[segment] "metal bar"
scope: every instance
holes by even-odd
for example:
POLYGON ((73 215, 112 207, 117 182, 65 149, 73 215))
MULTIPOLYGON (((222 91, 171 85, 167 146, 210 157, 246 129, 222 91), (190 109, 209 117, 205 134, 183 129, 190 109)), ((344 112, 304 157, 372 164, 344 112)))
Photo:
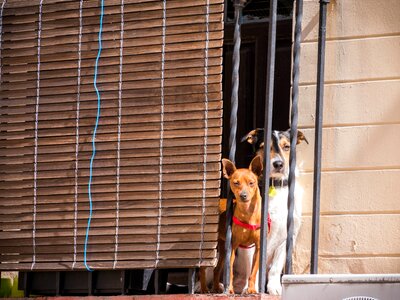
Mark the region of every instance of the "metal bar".
POLYGON ((319 231, 320 198, 321 165, 322 134, 323 107, 324 85, 325 52, 326 28, 327 5, 331 0, 320 0, 319 30, 318 49, 317 81, 316 104, 315 135, 314 160, 313 200, 312 226, 311 259, 310 271, 312 275, 318 273, 318 253, 319 231))
POLYGON ((23 275, 24 279, 23 284, 24 293, 24 297, 27 298, 30 296, 31 289, 32 283, 31 285, 32 277, 30 273, 31 272, 24 272, 23 275))
POLYGON ((93 276, 94 272, 90 271, 86 274, 88 274, 88 294, 89 296, 93 295, 93 279, 94 281, 93 276))
POLYGON ((60 278, 61 276, 60 271, 57 271, 55 275, 56 276, 55 285, 56 283, 55 290, 55 294, 56 296, 60 296, 60 292, 61 278, 60 278))
MULTIPOLYGON (((241 0, 235 0, 234 4, 235 10, 234 46, 232 62, 232 83, 231 104, 230 125, 229 148, 229 159, 233 162, 235 162, 236 148, 237 119, 238 103, 239 79, 240 54, 241 36, 240 27, 241 25, 242 11, 245 1, 241 0)), ((224 293, 229 293, 230 273, 231 242, 232 235, 231 228, 233 211, 233 207, 232 203, 233 197, 228 183, 228 192, 226 212, 226 235, 225 248, 226 252, 224 264, 224 293)))
POLYGON ((294 209, 294 194, 295 188, 296 154, 297 136, 298 114, 299 83, 300 48, 301 40, 302 15, 303 13, 303 0, 297 0, 296 4, 294 41, 293 52, 292 90, 291 120, 290 143, 289 172, 288 183, 289 188, 288 199, 287 233, 286 250, 285 274, 291 274, 292 272, 293 235, 294 227, 293 217, 294 209))
POLYGON ((188 271, 188 293, 190 294, 194 294, 195 292, 196 273, 196 269, 192 268, 189 268, 188 271))
POLYGON ((159 269, 155 269, 154 272, 154 293, 157 295, 161 294, 160 293, 160 271, 159 269))
POLYGON ((121 272, 120 270, 120 275, 121 291, 121 295, 125 295, 126 293, 126 272, 127 271, 123 270, 121 272))
POLYGON ((263 190, 262 213, 260 239, 260 257, 259 280, 259 292, 264 294, 265 290, 267 269, 267 240, 268 226, 266 221, 268 216, 269 186, 270 162, 270 151, 272 124, 273 98, 274 90, 275 63, 276 41, 277 2, 277 0, 271 0, 270 5, 269 28, 268 41, 267 78, 266 85, 266 98, 265 109, 264 132, 264 156, 263 160, 264 164, 263 173, 263 190))

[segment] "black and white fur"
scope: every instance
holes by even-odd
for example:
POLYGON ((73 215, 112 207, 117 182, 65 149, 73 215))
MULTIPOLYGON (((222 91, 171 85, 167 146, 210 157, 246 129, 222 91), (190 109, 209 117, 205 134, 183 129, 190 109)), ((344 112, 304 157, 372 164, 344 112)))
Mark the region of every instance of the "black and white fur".
MULTIPOLYGON (((273 131, 272 136, 272 140, 270 162, 271 173, 270 174, 270 185, 273 185, 275 189, 275 196, 270 195, 268 204, 271 221, 271 227, 267 242, 268 272, 268 279, 267 290, 269 294, 276 295, 281 295, 282 289, 280 279, 285 264, 286 256, 287 220, 288 211, 287 207, 288 193, 288 189, 287 182, 289 174, 289 155, 286 147, 287 143, 282 141, 283 138, 290 142, 290 131, 273 131), (283 142, 285 149, 282 149, 283 142)), ((245 249, 239 248, 237 252, 237 256, 234 267, 236 280, 234 286, 235 292, 240 293, 246 290, 247 286, 247 279, 250 273, 250 268, 254 249, 245 249)), ((295 201, 293 220, 294 218, 294 223, 293 246, 295 244, 301 223, 302 206, 303 188, 296 182, 294 197, 295 201)), ((259 128, 250 132, 242 140, 247 141, 251 144, 259 144, 257 154, 263 157, 264 145, 260 138, 261 136, 259 128)), ((299 130, 298 137, 298 143, 304 140, 308 143, 303 134, 299 130)))

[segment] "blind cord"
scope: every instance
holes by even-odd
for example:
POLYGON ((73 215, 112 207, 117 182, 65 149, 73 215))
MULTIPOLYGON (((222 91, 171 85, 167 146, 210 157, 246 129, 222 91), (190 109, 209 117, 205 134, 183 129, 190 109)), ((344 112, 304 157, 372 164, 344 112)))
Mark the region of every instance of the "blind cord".
POLYGON ((74 207, 74 250, 73 261, 71 269, 74 269, 77 261, 77 246, 78 224, 78 180, 79 158, 79 131, 80 109, 80 97, 81 81, 81 77, 82 45, 82 39, 83 23, 82 16, 83 4, 83 0, 80 0, 79 13, 79 24, 78 47, 78 63, 77 86, 77 92, 76 115, 76 119, 75 142, 75 173, 74 171, 75 179, 75 184, 74 207))
POLYGON ((37 49, 37 69, 36 76, 37 74, 36 85, 36 93, 35 116, 35 124, 34 133, 35 131, 34 140, 34 158, 33 191, 33 215, 32 242, 33 252, 31 270, 33 270, 36 262, 36 230, 37 208, 37 175, 38 171, 37 167, 38 161, 38 145, 39 115, 40 93, 40 85, 41 55, 41 42, 42 20, 42 10, 43 0, 41 0, 39 4, 38 28, 37 49))
POLYGON ((87 261, 87 247, 92 216, 93 210, 91 189, 93 170, 93 163, 96 153, 95 140, 98 126, 100 117, 100 112, 101 98, 100 93, 97 86, 97 81, 98 65, 102 49, 102 31, 103 27, 104 5, 104 0, 101 0, 101 5, 100 20, 98 38, 98 43, 99 47, 95 63, 94 76, 94 88, 96 92, 97 98, 97 111, 96 120, 93 133, 92 140, 92 155, 90 160, 89 175, 88 189, 89 205, 89 215, 87 224, 85 240, 84 247, 84 262, 85 266, 88 271, 92 271, 92 269, 88 266, 87 261))
POLYGON ((124 0, 121 0, 121 8, 120 6, 121 13, 120 36, 119 69, 119 82, 118 87, 119 91, 118 96, 118 115, 117 150, 117 159, 116 182, 116 218, 115 241, 114 256, 113 269, 115 269, 117 265, 118 259, 119 234, 120 202, 120 176, 121 144, 121 138, 122 116, 122 96, 123 58, 124 27, 124 0))

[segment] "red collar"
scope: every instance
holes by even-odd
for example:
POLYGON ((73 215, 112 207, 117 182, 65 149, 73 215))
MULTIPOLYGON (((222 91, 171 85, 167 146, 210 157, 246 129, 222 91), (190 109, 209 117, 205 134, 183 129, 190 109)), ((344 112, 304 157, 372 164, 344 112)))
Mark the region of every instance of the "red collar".
MULTIPOLYGON (((240 220, 234 216, 233 217, 232 219, 235 224, 243 228, 251 230, 256 230, 260 229, 261 225, 259 224, 251 224, 245 223, 240 220)), ((268 231, 270 231, 271 223, 270 215, 268 213, 268 231)))
POLYGON ((243 245, 239 245, 239 248, 246 249, 251 249, 255 247, 255 244, 252 244, 248 246, 243 245))

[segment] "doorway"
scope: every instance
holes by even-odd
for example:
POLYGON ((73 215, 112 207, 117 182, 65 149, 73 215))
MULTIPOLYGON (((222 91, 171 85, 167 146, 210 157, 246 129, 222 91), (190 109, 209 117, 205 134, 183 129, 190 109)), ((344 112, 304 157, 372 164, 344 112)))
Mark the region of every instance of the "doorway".
MULTIPOLYGON (((266 81, 268 38, 268 13, 269 1, 252 1, 243 9, 243 22, 241 28, 241 40, 239 82, 239 101, 238 105, 236 163, 237 167, 247 167, 254 156, 254 148, 247 143, 240 143, 241 138, 251 130, 260 127, 264 127, 264 118, 266 87, 266 81)), ((277 26, 274 92, 272 128, 278 130, 285 130, 289 128, 290 106, 291 71, 292 20, 293 1, 278 1, 278 17, 277 26)), ((229 146, 231 86, 233 39, 234 27, 233 20, 233 6, 231 0, 226 1, 224 41, 223 88, 223 103, 224 107, 223 124, 222 157, 229 158, 229 146)), ((226 197, 226 185, 222 185, 222 197, 226 197)))

